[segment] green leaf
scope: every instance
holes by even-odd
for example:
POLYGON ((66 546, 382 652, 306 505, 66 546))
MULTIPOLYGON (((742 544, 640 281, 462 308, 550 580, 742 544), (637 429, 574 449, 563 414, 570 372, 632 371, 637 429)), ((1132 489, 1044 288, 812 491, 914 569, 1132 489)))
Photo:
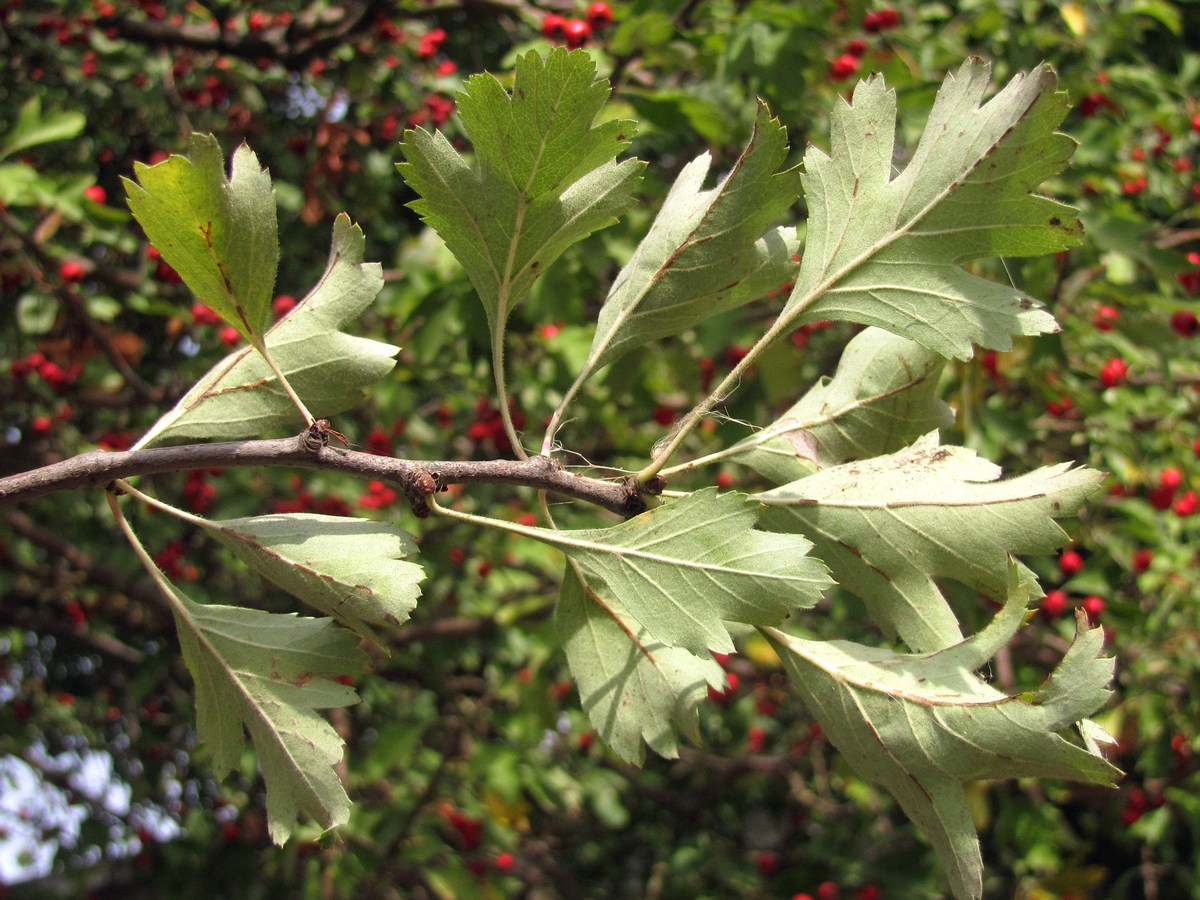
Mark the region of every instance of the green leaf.
POLYGON ((649 231, 616 280, 602 308, 585 372, 597 370, 638 346, 685 330, 712 316, 759 298, 789 280, 796 270, 792 258, 800 248, 794 227, 769 228, 799 197, 800 177, 798 168, 777 171, 787 155, 787 132, 760 102, 754 130, 746 148, 717 187, 702 190, 712 159, 706 152, 682 170, 649 231))
POLYGON ((754 528, 761 506, 743 494, 730 493, 718 495, 715 488, 700 491, 609 528, 580 530, 521 528, 521 532, 554 546, 575 560, 595 581, 604 597, 614 597, 645 630, 652 639, 706 657, 709 651, 731 652, 734 647, 725 623, 778 624, 795 609, 814 605, 831 582, 820 560, 805 557, 812 544, 800 536, 765 533, 754 528))
POLYGON ((1076 640, 1050 678, 1035 692, 1013 696, 1002 694, 975 674, 1014 634, 1023 621, 1033 586, 1014 564, 1007 568, 1007 602, 990 625, 972 638, 930 655, 907 655, 844 641, 823 642, 804 640, 773 629, 765 629, 807 705, 839 751, 860 775, 886 788, 931 841, 947 871, 956 898, 982 897, 982 867, 978 843, 963 787, 972 780, 1008 777, 1052 777, 1112 784, 1121 773, 1102 758, 1057 734, 1095 712, 1108 700, 1115 661, 1101 656, 1103 637, 1101 628, 1088 629, 1085 614, 1078 613, 1076 640))
POLYGON ((185 661, 195 681, 197 696, 197 727, 200 739, 212 746, 216 776, 220 779, 239 764, 244 744, 243 725, 250 733, 266 783, 269 834, 277 844, 283 844, 294 830, 299 813, 307 813, 326 830, 348 821, 350 801, 333 767, 342 757, 344 743, 333 728, 315 710, 348 706, 358 701, 354 690, 331 679, 360 673, 367 661, 351 632, 333 626, 330 619, 305 619, 242 608, 194 603, 171 584, 175 598, 174 611, 185 661))
POLYGON ((86 124, 86 118, 82 113, 71 111, 43 112, 40 98, 35 96, 24 102, 19 111, 17 121, 0 144, 0 160, 39 145, 74 138, 82 131, 86 124))
POLYGON ((1100 473, 1062 463, 999 482, 1000 468, 962 447, 940 447, 936 431, 895 454, 834 467, 757 496, 768 508, 763 517, 764 526, 807 536, 840 585, 862 598, 873 618, 890 634, 898 634, 914 651, 936 650, 961 640, 958 622, 935 579, 950 578, 995 597, 1004 594, 1009 554, 1043 554, 1065 543, 1068 536, 1053 520, 1074 514, 1103 478, 1100 473))
POLYGON ((935 395, 945 358, 918 344, 879 328, 867 328, 852 339, 844 349, 834 377, 824 377, 775 422, 731 448, 730 460, 748 465, 780 485, 810 475, 814 463, 822 469, 848 461, 894 452, 931 430, 952 424, 953 411, 935 395))
POLYGON ((624 119, 595 122, 609 94, 608 82, 597 77, 590 55, 557 48, 544 59, 534 50, 518 59, 512 96, 490 73, 470 77, 458 97, 458 112, 475 149, 475 164, 469 164, 443 136, 419 129, 406 132, 402 150, 406 161, 397 166, 408 184, 421 196, 412 206, 441 236, 467 272, 485 307, 493 335, 502 331, 513 307, 567 247, 612 222, 629 204, 644 165, 634 160, 613 161, 634 134, 634 123, 624 119))
POLYGON ((212 308, 254 345, 259 345, 270 319, 278 257, 276 204, 268 173, 262 169, 255 154, 244 143, 234 154, 230 177, 226 178, 222 153, 215 136, 193 135, 187 156, 174 155, 155 165, 134 164, 136 182, 124 178, 130 208, 153 245, 176 271, 200 301, 212 308))
POLYGON ((424 574, 420 565, 408 559, 417 555, 417 547, 409 535, 387 524, 368 520, 312 514, 287 514, 204 522, 205 528, 253 570, 322 612, 332 616, 368 639, 379 641, 371 627, 394 628, 406 620, 416 604, 424 574))
MULTIPOLYGON (((343 213, 335 220, 328 268, 316 286, 292 311, 266 332, 264 345, 314 416, 330 416, 360 403, 364 388, 382 379, 395 365, 396 346, 345 334, 339 330, 357 318, 375 298, 384 284, 379 263, 362 263, 365 240, 362 230, 343 213)), ((141 438, 135 448, 173 439, 258 437, 273 430, 288 428, 298 432, 297 412, 265 360, 249 346, 230 353, 199 380, 193 388, 141 438)))
POLYGON ((556 614, 558 631, 586 713, 600 738, 623 760, 639 766, 644 761, 646 743, 664 758, 677 758, 679 733, 699 741, 697 704, 707 696, 707 687, 721 688, 725 675, 714 659, 698 657, 681 648, 668 646, 650 635, 609 592, 584 584, 568 565, 556 614))
POLYGON ((1067 109, 1065 94, 1056 91, 1056 74, 1046 65, 1014 78, 997 96, 979 106, 990 77, 990 65, 973 59, 945 79, 917 149, 904 171, 892 178, 896 100, 878 75, 858 84, 851 104, 842 104, 833 112, 831 156, 811 147, 805 157, 804 190, 810 213, 800 275, 782 316, 804 321, 835 319, 877 325, 921 343, 946 357, 969 358, 973 344, 1006 351, 1013 335, 1030 335, 1059 330, 1053 318, 1019 289, 986 281, 961 269, 962 262, 989 256, 1027 256, 1057 251, 1081 242, 1082 226, 1071 208, 1031 192, 1065 165, 1074 149, 1073 139, 1054 131, 1067 109))

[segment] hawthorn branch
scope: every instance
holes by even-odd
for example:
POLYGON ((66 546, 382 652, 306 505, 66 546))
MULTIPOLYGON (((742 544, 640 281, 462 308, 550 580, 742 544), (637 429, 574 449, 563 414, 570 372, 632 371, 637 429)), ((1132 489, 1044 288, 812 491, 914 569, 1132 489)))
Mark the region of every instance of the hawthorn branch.
POLYGON ((629 479, 615 482, 569 473, 557 462, 541 455, 522 460, 440 461, 409 460, 326 446, 327 435, 319 423, 291 438, 209 443, 113 452, 98 449, 36 469, 0 478, 0 506, 32 499, 59 491, 103 487, 118 479, 212 467, 294 467, 346 473, 362 479, 380 481, 404 491, 417 515, 428 512, 425 497, 452 484, 500 484, 531 487, 587 502, 627 518, 646 509, 642 493, 629 479))

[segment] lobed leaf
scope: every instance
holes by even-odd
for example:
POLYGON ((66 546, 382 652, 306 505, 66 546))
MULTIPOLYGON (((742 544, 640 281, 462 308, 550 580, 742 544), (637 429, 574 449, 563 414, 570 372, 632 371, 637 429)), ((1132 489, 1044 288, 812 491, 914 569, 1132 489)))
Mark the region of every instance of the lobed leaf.
POLYGON ((718 495, 715 488, 700 491, 609 528, 580 530, 521 529, 525 533, 557 548, 573 559, 595 582, 593 588, 614 599, 642 626, 653 640, 684 649, 697 656, 707 656, 710 650, 730 653, 734 647, 725 623, 778 624, 795 609, 814 605, 831 582, 821 561, 806 557, 812 543, 798 535, 768 533, 754 529, 761 508, 753 499, 738 493, 718 495))
POLYGON ((928 431, 953 423, 953 412, 935 395, 945 358, 914 342, 879 328, 866 328, 847 343, 833 378, 824 377, 773 423, 731 448, 730 460, 746 464, 779 485, 807 476, 815 466, 822 468, 897 451, 928 431))
POLYGON ((594 371, 643 344, 678 333, 710 317, 753 300, 777 288, 794 275, 793 257, 800 247, 794 227, 770 227, 800 196, 800 176, 797 168, 778 171, 788 152, 786 130, 760 102, 751 140, 730 171, 714 188, 702 190, 712 159, 706 152, 683 168, 647 234, 614 283, 602 308, 585 371, 594 371))
POLYGON ((904 171, 892 179, 896 101, 879 76, 858 83, 851 104, 840 105, 832 115, 831 155, 811 147, 805 157, 804 193, 811 211, 799 277, 783 314, 804 321, 839 319, 883 327, 949 357, 969 358, 974 345, 1009 350, 1012 335, 1030 335, 1059 330, 1053 318, 1031 298, 1014 287, 993 283, 962 270, 961 263, 981 257, 1039 255, 1079 244, 1083 228, 1072 208, 1031 192, 1066 164, 1075 144, 1069 137, 1054 131, 1067 110, 1065 94, 1057 91, 1054 71, 1046 64, 1015 78, 990 101, 980 105, 990 78, 990 66, 978 59, 968 61, 943 83, 918 147, 904 171))
POLYGON ((724 672, 715 660, 661 643, 636 621, 611 593, 584 583, 568 565, 556 611, 557 628, 586 713, 600 738, 622 759, 637 766, 643 763, 646 745, 665 758, 677 758, 679 734, 699 740, 697 704, 706 697, 709 685, 717 689, 724 684, 724 672))
POLYGON ((469 164, 444 136, 419 129, 406 131, 401 148, 406 161, 397 165, 405 180, 421 197, 410 205, 442 238, 465 269, 483 303, 494 335, 502 331, 513 307, 567 247, 610 223, 628 206, 644 165, 634 160, 613 161, 634 135, 634 123, 625 119, 595 122, 609 94, 608 81, 596 78, 595 64, 587 54, 556 48, 544 59, 534 50, 518 59, 512 95, 487 72, 469 78, 458 98, 458 112, 475 148, 475 162, 469 164))
MULTIPOLYGON (((365 387, 382 379, 394 366, 398 347, 344 333, 340 329, 356 319, 376 297, 384 284, 380 264, 363 262, 365 240, 362 230, 341 213, 334 222, 331 252, 327 268, 317 285, 292 311, 266 331, 265 344, 272 358, 315 416, 329 416, 360 403, 365 387)), ((264 359, 250 347, 241 347, 216 364, 139 441, 135 449, 171 438, 230 439, 259 436, 270 431, 296 427, 296 409, 264 359)))
POLYGON ((347 822, 351 803, 333 767, 342 758, 343 742, 336 732, 315 710, 348 706, 358 701, 354 690, 331 679, 360 673, 367 661, 351 632, 334 627, 329 619, 307 619, 229 606, 196 604, 170 584, 176 602, 173 606, 184 658, 196 684, 197 726, 200 739, 213 747, 215 775, 221 778, 239 764, 244 744, 243 725, 250 734, 267 787, 268 832, 277 844, 284 843, 294 830, 300 812, 306 813, 327 829, 347 822))
POLYGON ((408 534, 382 522, 313 514, 288 514, 205 522, 204 527, 254 571, 368 639, 379 641, 372 627, 393 628, 407 620, 418 599, 424 572, 420 565, 408 560, 418 554, 416 544, 408 534))
POLYGON ((1009 554, 1047 553, 1066 542, 1067 536, 1053 519, 1073 515, 1101 481, 1101 473, 1064 464, 1042 468, 1015 478, 998 481, 1002 470, 964 447, 940 447, 936 431, 897 453, 831 468, 757 496, 768 507, 763 517, 765 527, 807 535, 839 584, 864 600, 872 617, 889 633, 898 634, 914 651, 934 651, 963 639, 955 616, 935 580, 949 577, 995 597, 1004 594, 1009 554))
POLYGON ((947 871, 956 898, 982 897, 982 865, 978 842, 963 786, 971 780, 1007 777, 1053 777, 1113 785, 1120 772, 1100 756, 1061 737, 1058 732, 1096 712, 1107 699, 1115 661, 1102 656, 1102 629, 1088 628, 1085 614, 1077 613, 1077 638, 1049 680, 1034 693, 1012 696, 1002 694, 975 674, 1013 635, 1023 622, 1033 586, 1014 563, 1007 568, 1007 601, 990 626, 970 639, 928 655, 908 655, 845 641, 824 642, 804 640, 773 629, 765 629, 807 705, 839 751, 860 775, 886 788, 931 841, 947 871))
POLYGON ((269 176, 260 166, 256 155, 244 144, 234 153, 230 176, 226 178, 221 150, 215 136, 193 134, 187 156, 174 155, 152 166, 137 163, 134 170, 137 181, 124 178, 130 209, 154 246, 200 301, 212 308, 253 344, 258 346, 269 323, 279 253, 276 203, 269 176))

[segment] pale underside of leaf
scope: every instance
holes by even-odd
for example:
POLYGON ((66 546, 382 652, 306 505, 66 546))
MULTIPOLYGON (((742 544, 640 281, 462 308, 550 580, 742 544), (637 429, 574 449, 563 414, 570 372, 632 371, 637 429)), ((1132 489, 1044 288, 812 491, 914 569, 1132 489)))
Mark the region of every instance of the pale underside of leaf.
POLYGON ((749 302, 780 286, 794 275, 793 257, 799 246, 794 228, 768 228, 799 198, 800 182, 798 169, 778 170, 787 155, 787 132, 760 102, 753 133, 743 153, 715 188, 702 189, 712 160, 707 152, 683 168, 648 232, 610 290, 601 312, 585 373, 599 369, 635 347, 689 328, 712 316, 749 302))
POLYGON ((935 579, 950 578, 994 597, 1003 593, 1009 554, 1049 553, 1068 539, 1054 519, 1073 515, 1099 484, 1101 473, 1062 464, 1000 481, 1000 469, 963 447, 939 447, 937 433, 931 433, 910 447, 893 454, 834 467, 757 496, 768 508, 762 519, 768 528, 803 534, 815 543, 815 553, 827 564, 838 583, 864 600, 873 618, 890 634, 897 634, 914 650, 937 650, 962 639, 957 620, 935 579))
MULTIPOLYGON (((320 417, 333 415, 359 403, 366 387, 384 377, 395 365, 396 346, 347 334, 339 330, 362 314, 384 285, 379 263, 363 263, 364 235, 344 213, 335 219, 331 253, 325 273, 310 292, 290 313, 266 331, 266 345, 271 355, 312 413, 320 417)), ((265 360, 248 345, 228 355, 205 374, 135 445, 135 449, 171 439, 229 439, 258 436, 280 429, 299 430, 303 425, 293 404, 265 360)))
POLYGON ((1029 335, 1058 330, 1053 318, 1021 290, 986 281, 961 269, 961 262, 988 256, 1032 255, 1057 251, 1078 243, 1083 229, 1072 209, 1030 192, 1065 165, 1075 145, 1069 138, 1053 131, 1066 112, 1065 95, 1057 92, 1054 72, 1046 65, 1014 78, 999 94, 980 106, 990 78, 990 66, 973 59, 945 80, 914 157, 900 175, 891 178, 895 128, 895 97, 877 76, 858 85, 851 104, 834 110, 831 156, 811 147, 805 159, 804 187, 811 212, 800 274, 784 312, 805 321, 835 318, 884 327, 950 357, 969 358, 974 345, 1009 350, 1013 335, 1029 335))
POLYGON ((582 705, 598 735, 622 760, 639 766, 644 761, 645 744, 664 758, 677 758, 679 734, 698 741, 697 704, 706 697, 708 687, 721 687, 725 675, 714 659, 698 657, 681 648, 667 646, 650 635, 610 593, 603 596, 592 586, 585 586, 568 565, 556 614, 559 635, 580 693, 582 705))
POLYGON ((734 650, 726 623, 777 624, 797 609, 812 606, 831 583, 821 561, 805 556, 812 545, 805 538, 788 534, 772 534, 754 529, 760 507, 746 496, 732 493, 720 495, 710 488, 642 514, 626 522, 604 529, 561 531, 529 528, 522 532, 554 546, 576 561, 599 585, 605 596, 612 595, 657 640, 699 656, 734 650))
POLYGON ((350 802, 333 768, 344 752, 340 736, 315 710, 347 706, 358 701, 353 689, 330 679, 359 673, 366 662, 352 633, 332 626, 329 619, 305 619, 234 607, 201 605, 192 601, 172 586, 176 598, 175 615, 184 656, 196 684, 199 739, 212 746, 216 775, 221 778, 239 763, 244 740, 243 726, 251 733, 267 788, 268 828, 273 840, 281 845, 293 832, 300 812, 310 815, 325 829, 348 821, 350 802))
POLYGON ((867 328, 847 343, 833 378, 823 378, 774 423, 733 446, 730 460, 748 465, 780 485, 807 476, 815 467, 826 468, 851 460, 867 458, 896 451, 932 429, 948 426, 954 420, 951 409, 935 395, 944 358, 919 344, 879 328, 867 328))
POLYGON ((931 655, 905 655, 843 641, 823 642, 802 640, 773 629, 765 629, 808 705, 837 748, 860 775, 886 788, 931 841, 946 869, 956 898, 976 898, 982 895, 982 867, 978 841, 962 787, 970 780, 1006 777, 1053 777, 1111 784, 1120 773, 1101 757, 1064 739, 1057 732, 1095 712, 1108 699, 1114 660, 1100 656, 1103 641, 1100 629, 1088 629, 1085 615, 1079 617, 1077 638, 1049 681, 1032 696, 1006 696, 973 674, 1010 638, 1023 621, 1032 586, 1015 565, 1009 567, 1007 603, 990 626, 971 639, 931 655))
POLYGON ((312 514, 287 514, 218 521, 205 524, 212 534, 253 570, 305 602, 373 641, 380 642, 374 628, 392 629, 404 622, 416 605, 425 571, 407 557, 415 557, 418 549, 410 536, 389 524, 367 520, 312 514))

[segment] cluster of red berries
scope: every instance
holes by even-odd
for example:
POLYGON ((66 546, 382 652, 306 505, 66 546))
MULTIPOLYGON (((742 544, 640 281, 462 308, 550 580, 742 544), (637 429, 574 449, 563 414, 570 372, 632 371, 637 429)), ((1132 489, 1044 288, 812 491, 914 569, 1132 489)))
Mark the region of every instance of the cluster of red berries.
MULTIPOLYGON (((478 400, 475 407, 476 419, 466 428, 466 435, 474 444, 481 444, 491 441, 499 451, 505 451, 511 448, 511 443, 505 430, 501 412, 492 404, 489 398, 483 397, 478 400)), ((509 407, 512 423, 517 430, 525 425, 525 416, 516 408, 515 399, 509 397, 509 407)))
MULTIPOLYGON (((815 894, 803 893, 794 894, 790 900, 838 900, 842 896, 840 887, 835 881, 824 881, 819 884, 815 890, 815 894)), ((881 889, 873 883, 867 883, 855 893, 855 900, 881 900, 883 895, 881 889)))
POLYGON ((211 476, 221 474, 222 470, 218 468, 202 468, 190 470, 185 477, 183 492, 184 504, 188 510, 198 515, 202 515, 210 510, 216 495, 216 488, 207 480, 211 476))
POLYGON ((1166 799, 1163 795, 1158 793, 1151 795, 1142 787, 1135 786, 1127 790, 1125 804, 1120 817, 1124 825, 1131 825, 1140 819, 1147 812, 1165 805, 1166 799))
MULTIPOLYGON (((1044 617, 1048 620, 1058 619, 1070 608, 1069 594, 1061 588, 1047 592, 1040 602, 1039 607, 1044 617)), ((1081 572, 1084 567, 1084 560, 1081 554, 1073 548, 1062 551, 1058 560, 1058 567, 1064 578, 1070 579, 1081 572)), ((1107 607, 1105 600, 1097 595, 1088 595, 1079 604, 1092 624, 1096 623, 1107 607)))
POLYGON ((384 509, 395 503, 398 496, 396 491, 383 482, 372 480, 367 483, 366 491, 357 501, 359 507, 365 509, 384 509))
POLYGON ((578 49, 588 44, 594 36, 606 30, 613 23, 613 11, 607 2, 594 2, 589 5, 584 18, 570 18, 554 13, 548 14, 542 19, 541 32, 544 37, 552 42, 565 44, 569 49, 578 49))
POLYGON ((422 59, 430 59, 435 56, 447 38, 447 32, 441 28, 435 28, 421 36, 418 45, 417 56, 422 59))
MULTIPOLYGON (((1195 489, 1189 489, 1180 494, 1185 479, 1182 471, 1176 467, 1168 467, 1160 473, 1158 483, 1149 493, 1147 499, 1154 508, 1163 511, 1170 509, 1177 517, 1184 518, 1194 515, 1200 507, 1200 496, 1195 489)), ((1200 440, 1198 438, 1196 450, 1200 451, 1200 440)))
POLYGON ((258 33, 273 27, 284 27, 291 23, 293 15, 289 12, 270 13, 262 11, 252 11, 246 14, 246 29, 252 33, 258 33))
MULTIPOLYGON (((854 38, 848 42, 844 51, 831 62, 828 74, 829 80, 836 82, 844 81, 856 73, 868 48, 866 41, 861 38, 854 38)), ((867 13, 862 22, 862 30, 867 34, 876 34, 896 28, 899 24, 900 18, 898 11, 892 8, 886 8, 867 13)))
POLYGON ((1112 388, 1124 383, 1128 376, 1128 366, 1119 356, 1110 359, 1102 366, 1099 376, 1100 383, 1106 388, 1112 388))
MULTIPOLYGON (((1046 593, 1040 602, 1039 607, 1044 617, 1048 620, 1053 620, 1062 616, 1070 606, 1069 596, 1064 589, 1055 589, 1046 593)), ((1103 598, 1097 595, 1089 595, 1080 602, 1080 608, 1084 610, 1090 623, 1095 624, 1106 609, 1106 603, 1103 598)))
POLYGON ((78 380, 83 370, 82 364, 76 360, 65 367, 50 359, 41 351, 34 351, 22 358, 14 359, 10 365, 10 373, 14 382, 25 383, 31 376, 36 375, 54 391, 60 393, 66 391, 78 380))
POLYGON ((184 550, 184 545, 181 539, 174 539, 153 557, 153 561, 166 576, 174 580, 196 580, 199 576, 199 571, 197 567, 183 562, 184 550))

